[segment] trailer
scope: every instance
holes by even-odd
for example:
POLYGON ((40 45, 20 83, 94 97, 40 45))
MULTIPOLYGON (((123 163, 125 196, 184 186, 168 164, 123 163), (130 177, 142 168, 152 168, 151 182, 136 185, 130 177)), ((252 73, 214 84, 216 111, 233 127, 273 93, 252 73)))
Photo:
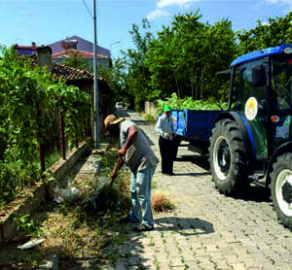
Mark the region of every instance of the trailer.
POLYGON ((181 141, 185 141, 189 142, 189 150, 196 152, 202 155, 208 154, 209 141, 212 131, 215 126, 215 121, 217 117, 222 111, 218 110, 186 110, 172 110, 172 115, 174 127, 177 136, 175 139, 176 153, 181 141))

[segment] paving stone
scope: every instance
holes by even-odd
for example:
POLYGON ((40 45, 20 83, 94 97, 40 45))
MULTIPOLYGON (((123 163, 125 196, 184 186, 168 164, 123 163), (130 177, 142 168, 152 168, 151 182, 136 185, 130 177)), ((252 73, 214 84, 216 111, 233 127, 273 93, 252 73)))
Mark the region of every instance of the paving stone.
MULTIPOLYGON (((186 265, 191 269, 255 269, 291 269, 292 261, 292 234, 277 222, 277 217, 268 198, 264 198, 265 190, 252 183, 247 199, 238 199, 220 194, 215 190, 210 174, 202 165, 207 164, 207 159, 188 151, 186 147, 179 147, 178 160, 174 164, 174 170, 177 175, 172 177, 161 174, 159 163, 154 176, 155 186, 152 191, 163 190, 175 203, 176 208, 172 212, 166 213, 154 213, 156 229, 144 235, 137 240, 134 233, 129 235, 128 244, 136 243, 130 248, 137 251, 136 244, 144 248, 142 253, 133 253, 130 257, 140 257, 140 263, 148 269, 185 269, 186 265)), ((158 139, 154 132, 154 128, 144 125, 139 114, 127 111, 128 117, 137 122, 151 141, 155 152, 160 160, 159 148, 157 144, 158 139)))

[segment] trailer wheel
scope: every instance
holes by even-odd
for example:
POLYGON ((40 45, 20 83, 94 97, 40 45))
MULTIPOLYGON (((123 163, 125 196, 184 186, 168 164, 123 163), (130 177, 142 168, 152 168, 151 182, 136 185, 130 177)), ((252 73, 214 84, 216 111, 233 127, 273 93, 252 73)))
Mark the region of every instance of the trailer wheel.
POLYGON ((210 139, 209 158, 212 177, 215 183, 215 187, 225 194, 229 194, 234 193, 244 188, 248 187, 250 183, 246 176, 246 164, 247 156, 242 133, 240 131, 237 124, 233 121, 229 119, 223 119, 218 122, 212 132, 212 136, 210 139))
POLYGON ((292 153, 287 153, 278 157, 276 162, 273 165, 273 169, 270 175, 271 181, 270 187, 273 204, 279 220, 286 226, 292 229, 292 153))

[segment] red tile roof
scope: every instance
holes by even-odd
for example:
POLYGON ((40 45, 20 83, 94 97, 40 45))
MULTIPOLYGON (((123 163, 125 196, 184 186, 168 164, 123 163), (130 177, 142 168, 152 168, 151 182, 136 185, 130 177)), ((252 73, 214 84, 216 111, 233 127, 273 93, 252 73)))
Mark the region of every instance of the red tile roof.
MULTIPOLYGON (((58 58, 64 55, 72 56, 73 53, 77 51, 77 50, 69 49, 71 50, 63 50, 63 51, 52 54, 53 59, 54 58, 58 58)), ((94 54, 90 52, 82 51, 78 50, 78 52, 79 56, 85 58, 93 58, 94 56, 94 54)), ((105 55, 97 54, 98 58, 107 58, 109 57, 105 55)))
POLYGON ((94 78, 93 74, 84 70, 82 70, 66 66, 57 62, 53 62, 54 67, 52 72, 57 75, 57 77, 67 81, 69 82, 69 81, 88 80, 93 80, 94 78))
MULTIPOLYGON (((92 81, 93 83, 94 78, 93 74, 87 71, 74 68, 61 64, 57 62, 53 61, 53 68, 52 73, 55 74, 57 81, 60 77, 63 81, 64 80, 70 84, 72 84, 84 81, 92 81)), ((98 78, 98 83, 101 88, 101 91, 109 93, 113 92, 105 79, 101 77, 98 78)), ((31 57, 30 55, 31 60, 31 64, 32 66, 37 65, 37 59, 36 55, 32 55, 31 57)))

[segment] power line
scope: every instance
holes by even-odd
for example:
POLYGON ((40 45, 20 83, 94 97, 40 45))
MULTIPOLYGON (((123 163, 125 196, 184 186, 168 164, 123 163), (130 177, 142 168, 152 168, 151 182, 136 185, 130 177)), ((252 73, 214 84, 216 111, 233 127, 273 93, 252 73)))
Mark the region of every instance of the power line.
POLYGON ((87 4, 85 0, 82 0, 83 3, 88 12, 91 17, 92 19, 93 17, 92 13, 87 4))

